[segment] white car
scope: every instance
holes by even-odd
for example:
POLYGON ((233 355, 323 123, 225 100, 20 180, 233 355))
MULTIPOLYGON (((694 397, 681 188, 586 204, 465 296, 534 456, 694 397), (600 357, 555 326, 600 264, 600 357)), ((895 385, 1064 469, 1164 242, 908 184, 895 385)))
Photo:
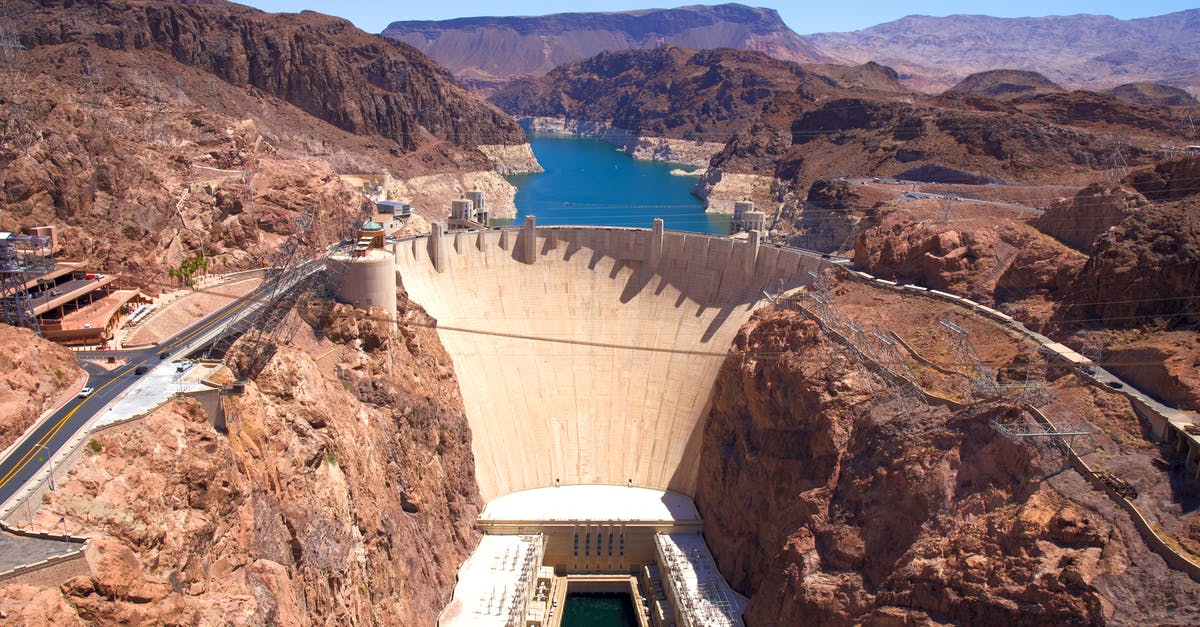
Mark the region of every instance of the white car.
POLYGON ((94 387, 85 387, 78 393, 78 398, 84 398, 88 397, 95 391, 94 387))

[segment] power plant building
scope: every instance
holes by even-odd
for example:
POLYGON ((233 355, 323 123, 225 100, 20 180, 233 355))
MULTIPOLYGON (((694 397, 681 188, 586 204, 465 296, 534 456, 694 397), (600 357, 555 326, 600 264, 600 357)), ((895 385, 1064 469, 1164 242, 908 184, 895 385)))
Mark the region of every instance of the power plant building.
POLYGON ((741 232, 761 232, 765 231, 766 225, 766 217, 764 212, 756 210, 755 203, 747 200, 735 202, 733 216, 730 222, 730 230, 732 235, 741 232))

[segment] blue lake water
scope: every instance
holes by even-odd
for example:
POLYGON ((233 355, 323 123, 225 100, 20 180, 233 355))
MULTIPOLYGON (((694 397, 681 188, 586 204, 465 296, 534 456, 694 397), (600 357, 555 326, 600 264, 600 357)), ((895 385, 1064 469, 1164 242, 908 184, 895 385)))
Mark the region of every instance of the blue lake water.
POLYGON ((728 233, 728 215, 705 215, 703 203, 689 193, 699 177, 671 175, 673 169, 696 169, 676 164, 635 160, 604 141, 569 137, 534 135, 530 140, 533 151, 546 172, 511 176, 507 179, 516 186, 517 225, 522 223, 526 214, 536 215, 538 225, 582 225, 621 226, 649 228, 654 218, 662 218, 667 229, 723 234, 728 233))

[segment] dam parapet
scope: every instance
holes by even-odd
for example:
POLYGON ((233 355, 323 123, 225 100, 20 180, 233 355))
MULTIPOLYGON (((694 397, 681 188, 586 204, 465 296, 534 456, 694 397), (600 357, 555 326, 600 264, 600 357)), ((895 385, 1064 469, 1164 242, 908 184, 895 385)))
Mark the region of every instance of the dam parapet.
POLYGON ((631 267, 636 265, 665 279, 678 288, 688 288, 688 296, 700 302, 720 301, 728 292, 752 288, 760 296, 762 290, 777 291, 807 283, 808 274, 830 264, 820 254, 795 248, 761 244, 760 233, 750 232, 747 238, 739 239, 700 233, 665 230, 660 219, 652 228, 568 226, 537 226, 533 216, 527 216, 525 225, 501 229, 448 231, 439 224, 434 224, 432 233, 400 239, 394 246, 399 271, 426 263, 439 272, 471 271, 482 257, 490 268, 507 257, 514 262, 534 265, 540 261, 569 261, 582 250, 590 254, 589 264, 604 258, 631 267))

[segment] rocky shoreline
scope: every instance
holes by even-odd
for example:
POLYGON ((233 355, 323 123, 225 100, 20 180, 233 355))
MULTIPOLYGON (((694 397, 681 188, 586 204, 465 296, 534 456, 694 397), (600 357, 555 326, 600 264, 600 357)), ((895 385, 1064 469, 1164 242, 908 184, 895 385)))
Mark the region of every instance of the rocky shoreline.
POLYGON ((666 162, 698 167, 707 167, 710 159, 725 146, 721 143, 696 141, 672 138, 641 136, 634 132, 601 122, 537 116, 518 117, 518 122, 529 134, 563 135, 599 139, 618 147, 635 159, 666 162))

